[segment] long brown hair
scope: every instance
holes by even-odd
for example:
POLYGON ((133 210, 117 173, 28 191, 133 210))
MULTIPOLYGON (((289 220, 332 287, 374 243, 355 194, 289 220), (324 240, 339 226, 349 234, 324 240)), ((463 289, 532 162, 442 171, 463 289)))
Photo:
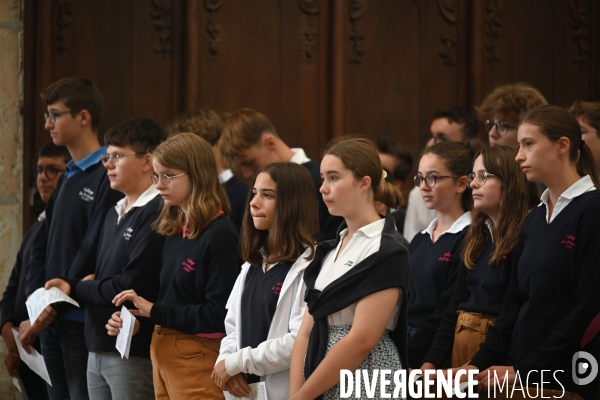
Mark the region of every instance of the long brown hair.
MULTIPOLYGON (((489 263, 495 266, 499 265, 503 257, 512 253, 517 243, 519 232, 522 224, 530 209, 539 203, 539 186, 533 182, 529 182, 521 171, 515 159, 518 150, 506 146, 485 147, 474 156, 473 163, 480 155, 486 170, 502 181, 499 212, 493 227, 492 233, 496 246, 489 263)), ((462 258, 465 265, 468 269, 473 269, 481 256, 486 244, 491 238, 485 223, 489 216, 475 209, 472 212, 472 221, 466 239, 466 244, 463 250, 462 258)))
POLYGON ((374 200, 382 202, 388 207, 396 208, 400 206, 402 199, 401 193, 397 187, 390 183, 385 181, 382 165, 375 145, 368 139, 363 137, 352 135, 346 135, 333 140, 328 144, 323 155, 332 155, 337 157, 341 160, 345 167, 351 171, 356 179, 361 179, 366 176, 371 177, 371 185, 374 196, 374 200))
POLYGON ((584 142, 582 138, 581 129, 578 122, 575 117, 562 107, 551 105, 545 105, 532 110, 524 115, 521 124, 526 123, 537 126, 538 130, 548 138, 552 142, 557 142, 560 138, 565 137, 570 140, 569 157, 571 161, 575 162, 577 173, 581 176, 589 175, 597 188, 600 188, 594 158, 589 147, 584 142))
POLYGON ((157 232, 164 235, 175 235, 187 222, 188 237, 195 240, 207 224, 217 217, 220 210, 224 211, 226 215, 230 215, 230 207, 228 197, 219 181, 214 154, 209 144, 203 139, 193 133, 182 133, 169 137, 166 141, 159 145, 153 153, 153 159, 166 168, 178 169, 184 171, 189 177, 191 185, 191 191, 187 200, 188 204, 186 216, 181 207, 163 205, 160 215, 154 225, 157 232))
MULTIPOLYGON (((266 261, 269 265, 277 262, 298 260, 308 246, 312 250, 306 260, 314 258, 315 241, 319 232, 318 205, 313 182, 308 170, 303 166, 290 162, 278 162, 266 165, 257 173, 267 173, 277 185, 275 197, 275 214, 271 232, 256 229, 250 211, 250 203, 253 198, 252 190, 249 191, 242 225, 241 246, 243 259, 254 265, 260 265, 263 260, 260 252, 261 246, 267 255, 266 261)), ((252 188, 257 180, 255 176, 252 188)))

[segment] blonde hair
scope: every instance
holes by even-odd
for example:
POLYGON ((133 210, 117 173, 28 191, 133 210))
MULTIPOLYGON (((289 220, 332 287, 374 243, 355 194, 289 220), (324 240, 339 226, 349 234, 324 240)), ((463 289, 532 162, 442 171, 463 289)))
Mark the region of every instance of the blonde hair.
POLYGON ((501 115, 508 123, 518 123, 525 113, 537 107, 548 104, 543 95, 535 88, 526 83, 520 82, 496 87, 492 92, 488 94, 481 105, 482 106, 476 107, 481 121, 489 118, 496 114, 501 115))
POLYGON ((195 240, 201 233, 204 227, 219 215, 219 211, 223 210, 226 215, 230 215, 230 207, 228 199, 218 177, 215 158, 209 144, 203 139, 193 133, 181 133, 170 137, 153 151, 153 159, 166 168, 177 169, 183 171, 189 176, 191 189, 188 199, 187 213, 185 216, 182 207, 164 205, 154 227, 158 233, 169 236, 177 233, 187 222, 188 237, 195 240))

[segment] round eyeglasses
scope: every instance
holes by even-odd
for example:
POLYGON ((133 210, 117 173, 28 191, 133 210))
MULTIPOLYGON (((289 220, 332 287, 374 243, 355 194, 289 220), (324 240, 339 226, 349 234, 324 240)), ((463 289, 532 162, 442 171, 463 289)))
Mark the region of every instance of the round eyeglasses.
POLYGON ((492 130, 495 125, 496 129, 499 135, 503 136, 507 133, 509 129, 518 129, 518 127, 517 126, 509 125, 502 121, 496 122, 490 119, 488 119, 484 121, 484 126, 487 133, 488 133, 492 130))
POLYGON ((477 183, 481 186, 483 186, 486 182, 489 177, 495 177, 496 175, 489 173, 486 171, 479 171, 476 173, 470 173, 467 178, 467 183, 470 188, 472 188, 472 184, 474 180, 477 180, 477 183))
POLYGON ((36 177, 43 173, 46 177, 48 179, 53 179, 60 173, 64 172, 66 170, 62 169, 59 169, 53 166, 49 166, 45 167, 41 166, 33 166, 32 171, 36 177))
POLYGON ((170 184, 172 179, 180 177, 185 175, 188 173, 185 173, 181 174, 172 176, 164 174, 160 175, 154 174, 151 177, 152 181, 154 185, 157 185, 159 181, 166 187, 170 187, 170 184))
POLYGON ((59 116, 67 113, 71 113, 71 110, 68 110, 64 111, 55 111, 45 112, 44 115, 46 121, 50 120, 50 121, 54 126, 57 117, 59 117, 59 116))
POLYGON ((430 188, 434 188, 436 184, 438 179, 449 178, 457 178, 461 176, 462 175, 454 175, 442 176, 428 175, 424 177, 418 174, 414 176, 414 182, 416 187, 420 187, 422 182, 425 182, 426 186, 430 188))
POLYGON ((144 152, 139 152, 128 154, 122 154, 114 152, 115 153, 108 153, 100 155, 100 158, 105 166, 112 157, 112 162, 115 167, 119 165, 119 163, 120 159, 128 156, 135 155, 140 155, 147 154, 144 152))

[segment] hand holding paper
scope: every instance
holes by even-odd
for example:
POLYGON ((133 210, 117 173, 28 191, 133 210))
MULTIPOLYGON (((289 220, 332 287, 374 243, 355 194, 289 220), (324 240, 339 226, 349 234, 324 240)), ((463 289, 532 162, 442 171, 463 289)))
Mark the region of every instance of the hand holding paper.
POLYGON ((236 397, 226 391, 224 392, 225 398, 227 400, 268 400, 267 398, 266 387, 264 382, 258 382, 249 385, 250 389, 250 394, 246 397, 236 397))
POLYGON ((79 307, 79 304, 56 287, 52 287, 48 290, 41 288, 37 289, 29 298, 26 302, 26 304, 31 323, 33 324, 48 305, 58 302, 66 302, 79 307))
POLYGON ((128 359, 131 343, 133 331, 135 323, 135 317, 130 313, 128 309, 123 306, 121 310, 120 317, 122 320, 122 326, 117 336, 116 343, 116 348, 123 357, 128 359))

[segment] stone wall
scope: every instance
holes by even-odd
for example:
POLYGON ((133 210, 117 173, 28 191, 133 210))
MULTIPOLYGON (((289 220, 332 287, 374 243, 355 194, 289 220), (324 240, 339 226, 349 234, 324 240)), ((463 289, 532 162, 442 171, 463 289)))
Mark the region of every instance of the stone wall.
MULTIPOLYGON (((22 236, 22 163, 23 141, 22 119, 19 112, 19 105, 22 98, 23 61, 22 56, 23 21, 20 0, 0 0, 0 140, 0 292, 3 292, 12 269, 22 236)), ((11 378, 8 374, 3 362, 6 349, 2 340, 0 340, 0 399, 14 399, 19 398, 11 378)))

